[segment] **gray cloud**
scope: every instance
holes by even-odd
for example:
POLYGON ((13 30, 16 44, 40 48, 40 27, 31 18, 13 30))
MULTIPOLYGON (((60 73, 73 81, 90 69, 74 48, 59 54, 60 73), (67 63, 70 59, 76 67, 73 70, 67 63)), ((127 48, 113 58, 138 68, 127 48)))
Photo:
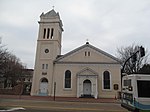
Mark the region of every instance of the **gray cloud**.
POLYGON ((0 34, 3 38, 3 44, 6 44, 9 49, 13 52, 21 59, 23 63, 26 63, 29 68, 33 68, 35 55, 37 35, 38 35, 38 23, 39 17, 42 12, 47 12, 52 9, 53 4, 55 6, 55 10, 59 12, 64 25, 63 42, 62 54, 66 53, 86 43, 87 38, 91 44, 115 56, 117 47, 126 46, 130 45, 134 43, 137 44, 142 45, 150 50, 149 38, 150 32, 149 33, 150 25, 150 1, 148 0, 103 0, 93 0, 89 1, 85 0, 50 0, 52 1, 46 0, 42 1, 42 0, 10 0, 12 1, 6 0, 0 0, 0 34))

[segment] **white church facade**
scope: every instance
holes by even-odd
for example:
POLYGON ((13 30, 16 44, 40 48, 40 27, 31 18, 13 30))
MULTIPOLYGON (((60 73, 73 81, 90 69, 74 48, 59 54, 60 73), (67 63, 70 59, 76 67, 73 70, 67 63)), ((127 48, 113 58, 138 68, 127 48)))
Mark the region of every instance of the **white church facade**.
POLYGON ((60 18, 59 13, 56 13, 53 9, 45 14, 43 12, 40 17, 39 26, 39 32, 38 36, 35 63, 33 79, 32 85, 31 96, 52 96, 63 97, 78 97, 76 98, 82 97, 105 98, 115 98, 120 90, 121 92, 121 76, 120 69, 121 65, 117 58, 105 52, 100 49, 95 47, 88 42, 85 44, 61 56, 61 49, 63 26, 60 18))

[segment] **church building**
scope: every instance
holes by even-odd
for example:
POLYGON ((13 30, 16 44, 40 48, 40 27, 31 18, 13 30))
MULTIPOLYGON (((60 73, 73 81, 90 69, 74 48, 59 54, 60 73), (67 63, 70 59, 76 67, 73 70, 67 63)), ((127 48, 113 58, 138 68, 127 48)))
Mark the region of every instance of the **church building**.
POLYGON ((58 12, 57 14, 53 8, 52 10, 44 14, 44 13, 41 14, 39 24, 39 32, 38 34, 37 45, 35 63, 33 79, 32 85, 31 96, 52 96, 61 97, 75 97, 79 98, 82 97, 105 98, 115 98, 121 89, 121 75, 120 70, 121 66, 119 60, 113 56, 100 49, 95 47, 88 42, 73 50, 63 55, 61 53, 63 25, 58 12))

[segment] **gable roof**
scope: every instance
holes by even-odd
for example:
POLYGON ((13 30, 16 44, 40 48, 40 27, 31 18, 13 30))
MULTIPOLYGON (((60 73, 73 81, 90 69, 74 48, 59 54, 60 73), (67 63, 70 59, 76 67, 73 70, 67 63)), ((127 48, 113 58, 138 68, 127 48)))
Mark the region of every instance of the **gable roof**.
POLYGON ((55 60, 54 59, 54 63, 57 63, 58 62, 66 57, 67 57, 78 51, 87 47, 88 47, 106 56, 114 60, 119 64, 120 64, 119 58, 118 60, 116 57, 115 57, 109 54, 102 50, 95 47, 90 44, 88 43, 90 42, 85 42, 87 43, 69 52, 64 55, 60 56, 55 60))

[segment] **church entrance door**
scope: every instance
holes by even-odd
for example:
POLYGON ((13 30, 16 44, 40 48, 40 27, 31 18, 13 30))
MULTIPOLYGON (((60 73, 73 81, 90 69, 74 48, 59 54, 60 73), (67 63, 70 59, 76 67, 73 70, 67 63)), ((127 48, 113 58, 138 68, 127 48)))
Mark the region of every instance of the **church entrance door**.
POLYGON ((91 81, 87 79, 85 81, 84 79, 83 86, 83 95, 86 96, 91 96, 91 81))
POLYGON ((46 94, 47 93, 47 89, 48 83, 41 83, 40 86, 40 93, 46 94))
POLYGON ((48 92, 48 80, 45 78, 41 80, 40 86, 40 90, 39 95, 43 96, 47 96, 48 92))

